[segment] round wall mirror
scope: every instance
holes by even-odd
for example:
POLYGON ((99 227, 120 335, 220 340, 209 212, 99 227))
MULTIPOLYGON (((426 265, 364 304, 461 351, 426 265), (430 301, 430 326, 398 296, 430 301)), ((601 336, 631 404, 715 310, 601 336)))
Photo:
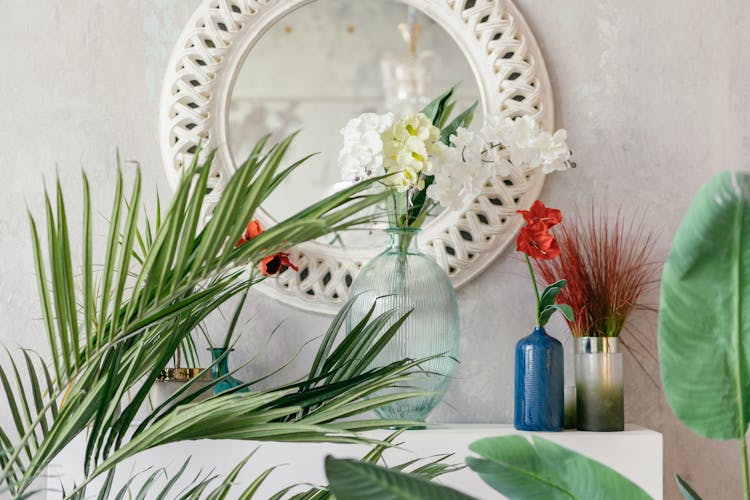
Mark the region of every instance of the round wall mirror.
MULTIPOLYGON (((458 84, 457 110, 479 100, 475 121, 480 123, 486 113, 513 116, 531 114, 549 129, 553 126, 552 94, 543 61, 532 34, 511 2, 502 0, 268 0, 262 2, 231 0, 205 0, 186 28, 172 56, 163 89, 161 113, 162 149, 168 179, 176 185, 183 167, 190 163, 198 145, 217 150, 205 212, 208 217, 225 183, 261 136, 271 134, 272 141, 301 130, 288 154, 290 161, 318 152, 280 186, 257 214, 264 226, 272 225, 342 187, 337 158, 342 142, 340 130, 348 120, 364 112, 414 112, 453 85, 458 84)), ((514 210, 528 207, 542 190, 543 174, 516 172, 507 177, 489 180, 481 193, 460 211, 433 211, 420 236, 420 246, 442 266, 457 287, 469 280, 491 262, 513 238, 518 228, 514 210)), ((347 298, 349 286, 360 268, 382 248, 383 237, 376 226, 301 245, 291 253, 301 271, 263 282, 259 289, 293 305, 320 312, 335 312, 347 298)))
MULTIPOLYGON (((450 35, 433 20, 415 8, 394 0, 319 0, 290 13, 270 28, 249 52, 239 70, 229 102, 228 119, 228 146, 235 166, 242 163, 260 136, 270 134, 273 143, 297 130, 301 131, 289 150, 288 158, 299 158, 314 152, 319 153, 307 161, 297 175, 289 176, 264 204, 264 211, 275 221, 286 218, 344 186, 337 160, 342 141, 340 130, 348 120, 365 112, 417 112, 433 98, 457 83, 457 107, 461 109, 480 99, 479 88, 468 62, 450 35)), ((353 231, 338 235, 330 242, 350 248, 367 247, 383 243, 376 226, 367 231, 353 231)), ((481 122, 481 110, 475 118, 481 122)))

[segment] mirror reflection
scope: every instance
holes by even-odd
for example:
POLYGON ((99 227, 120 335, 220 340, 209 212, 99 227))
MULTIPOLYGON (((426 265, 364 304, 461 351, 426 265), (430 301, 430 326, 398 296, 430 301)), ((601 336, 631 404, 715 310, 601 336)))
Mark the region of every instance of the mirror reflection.
MULTIPOLYGON (((461 109, 479 99, 479 90, 468 62, 448 33, 422 12, 394 0, 318 0, 293 12, 270 28, 251 50, 239 72, 229 104, 229 147, 236 164, 243 161, 258 138, 270 132, 275 141, 295 130, 302 129, 286 157, 294 160, 313 152, 319 152, 284 182, 264 204, 264 209, 276 220, 284 219, 342 186, 340 169, 337 160, 342 141, 340 130, 348 120, 365 112, 383 113, 390 110, 397 114, 420 110, 425 104, 451 86, 459 82, 457 109, 461 109)), ((374 241, 367 233, 345 234, 347 247, 367 246, 374 241)), ((474 120, 482 121, 479 110, 474 120)))

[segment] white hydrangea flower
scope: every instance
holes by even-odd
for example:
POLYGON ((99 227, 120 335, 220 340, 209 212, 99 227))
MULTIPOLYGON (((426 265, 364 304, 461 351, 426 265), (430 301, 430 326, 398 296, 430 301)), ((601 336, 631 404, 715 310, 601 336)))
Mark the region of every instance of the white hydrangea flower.
POLYGON ((383 143, 380 135, 393 124, 394 117, 392 113, 381 115, 373 113, 366 113, 350 120, 341 131, 345 142, 339 154, 339 165, 341 169, 343 180, 351 182, 357 182, 383 173, 383 143))

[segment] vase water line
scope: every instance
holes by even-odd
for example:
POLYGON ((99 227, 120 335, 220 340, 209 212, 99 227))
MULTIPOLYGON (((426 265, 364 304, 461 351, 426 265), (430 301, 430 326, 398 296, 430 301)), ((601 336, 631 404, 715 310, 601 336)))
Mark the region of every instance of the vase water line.
POLYGON ((564 429, 564 371, 563 348, 560 342, 547 334, 543 327, 537 326, 530 335, 518 341, 515 354, 515 392, 514 425, 517 430, 558 432, 564 429))
POLYGON ((575 343, 575 368, 578 430, 586 431, 607 432, 624 430, 624 401, 623 358, 622 353, 618 351, 618 339, 614 337, 578 337, 575 343))
MULTIPOLYGON (((221 348, 209 348, 212 355, 212 361, 216 362, 212 367, 212 379, 216 380, 223 377, 227 377, 215 385, 213 390, 215 395, 235 388, 245 383, 231 376, 226 376, 230 371, 228 362, 229 360, 229 354, 235 349, 221 348)), ((242 387, 234 392, 248 392, 250 388, 242 387)))
POLYGON ((349 329, 362 319, 376 300, 375 315, 395 308, 398 317, 411 310, 411 314, 373 363, 373 367, 386 365, 406 358, 419 359, 431 356, 440 356, 420 364, 419 373, 401 387, 380 391, 379 395, 395 392, 416 391, 429 393, 429 395, 402 400, 380 408, 375 411, 381 418, 423 421, 441 400, 449 385, 455 367, 459 344, 459 317, 456 293, 447 275, 431 258, 420 252, 417 243, 418 229, 388 229, 389 241, 388 248, 364 267, 352 284, 351 294, 358 297, 352 309, 348 322, 349 329))

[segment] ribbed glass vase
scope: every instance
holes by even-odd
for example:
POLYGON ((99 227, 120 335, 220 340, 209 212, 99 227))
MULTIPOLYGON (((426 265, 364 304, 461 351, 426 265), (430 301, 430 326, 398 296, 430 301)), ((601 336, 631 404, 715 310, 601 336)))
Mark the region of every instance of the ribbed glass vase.
POLYGON ((417 229, 389 229, 388 248, 364 267, 352 285, 351 296, 359 296, 348 319, 348 330, 366 315, 373 303, 378 298, 375 315, 395 308, 400 315, 413 310, 398 332, 372 364, 373 367, 386 365, 405 358, 416 359, 437 355, 443 355, 420 365, 420 374, 408 383, 408 387, 387 389, 377 394, 419 390, 432 394, 428 396, 407 399, 379 408, 376 412, 381 418, 423 421, 441 400, 449 385, 455 367, 459 344, 459 314, 455 290, 446 273, 429 257, 420 252, 417 245, 417 229))

